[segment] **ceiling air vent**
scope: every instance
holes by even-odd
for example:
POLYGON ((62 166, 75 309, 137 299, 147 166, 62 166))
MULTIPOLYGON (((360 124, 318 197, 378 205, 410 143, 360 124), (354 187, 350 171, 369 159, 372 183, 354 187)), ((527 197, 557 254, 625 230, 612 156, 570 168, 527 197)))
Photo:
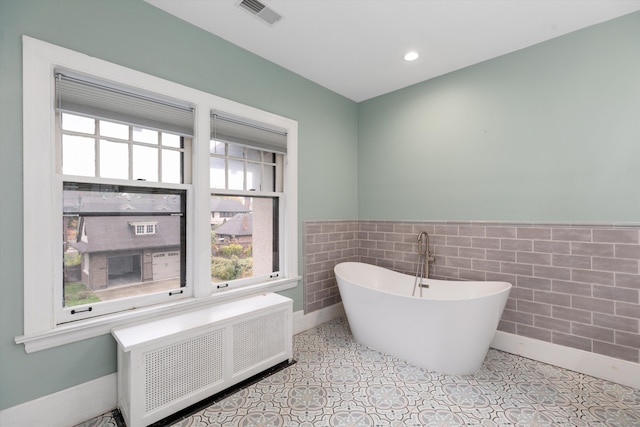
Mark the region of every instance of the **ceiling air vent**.
POLYGON ((243 0, 238 3, 238 5, 253 15, 257 17, 261 20, 271 25, 279 21, 283 17, 261 2, 256 0, 243 0))

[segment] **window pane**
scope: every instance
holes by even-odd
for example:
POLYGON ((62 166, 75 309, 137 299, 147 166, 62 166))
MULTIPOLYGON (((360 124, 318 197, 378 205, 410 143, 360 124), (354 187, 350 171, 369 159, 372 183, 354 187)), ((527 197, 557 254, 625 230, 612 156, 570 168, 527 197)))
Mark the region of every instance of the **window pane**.
POLYGON ((114 186, 93 186, 86 184, 65 183, 63 194, 64 266, 64 303, 65 307, 94 303, 179 288, 184 285, 184 216, 170 214, 183 212, 185 192, 143 190, 114 186))
POLYGON ((132 138, 133 136, 133 141, 142 142, 152 144, 158 144, 158 131, 143 128, 133 127, 132 138))
POLYGON ((276 169, 274 165, 263 165, 263 186, 262 191, 276 191, 275 184, 275 175, 276 169))
POLYGON ((278 235, 277 218, 274 214, 277 207, 277 199, 264 197, 228 197, 212 196, 211 269, 211 279, 213 283, 227 282, 235 279, 268 275, 279 270, 278 261, 278 235), (230 218, 223 213, 234 212, 230 218))
POLYGON ((95 134, 95 119, 70 114, 66 113, 62 113, 62 129, 64 130, 85 133, 91 134, 95 134))
POLYGON ((241 146, 234 144, 228 144, 228 155, 231 157, 240 158, 244 158, 244 148, 241 146))
POLYGON ((248 149, 246 150, 247 156, 247 160, 255 161, 259 162, 262 161, 261 157, 261 153, 263 153, 259 150, 246 148, 248 149))
POLYGON ((210 153, 212 154, 225 155, 225 153, 226 143, 221 142, 212 140, 210 142, 210 153))
POLYGON ((210 160, 210 188, 215 188, 222 189, 226 188, 225 169, 225 158, 211 157, 210 160))
POLYGON ((100 120, 100 135, 110 137, 128 140, 129 138, 129 126, 121 124, 100 120))
POLYGON ((100 142, 100 176, 106 178, 125 179, 129 179, 129 173, 128 166, 129 162, 128 157, 128 145, 123 143, 118 143, 102 140, 100 142))
POLYGON ((80 137, 69 135, 62 135, 62 173, 68 175, 95 176, 95 142, 93 138, 80 137))
POLYGON ((283 181, 284 179, 283 172, 284 156, 280 154, 273 154, 273 158, 275 165, 275 171, 273 175, 275 181, 274 184, 274 191, 281 192, 283 191, 283 181))
POLYGON ((228 183, 227 188, 235 190, 244 190, 244 162, 237 160, 228 160, 229 173, 228 178, 228 183))
POLYGON ((181 158, 181 153, 177 151, 167 150, 162 150, 162 182, 169 183, 182 183, 181 158))
POLYGON ((247 163, 247 189, 255 191, 262 191, 261 182, 261 164, 251 163, 247 163))
POLYGON ((163 132, 161 135, 162 139, 162 145, 170 147, 179 148, 181 148, 181 137, 178 135, 163 132))
POLYGON ((277 219, 274 215, 277 199, 267 198, 252 198, 252 219, 254 232, 252 245, 253 247, 253 271, 255 276, 268 274, 279 270, 277 251, 278 253, 277 245, 278 241, 277 234, 277 219))
POLYGON ((157 182, 158 180, 158 149, 150 147, 138 146, 133 146, 133 180, 141 180, 157 182))

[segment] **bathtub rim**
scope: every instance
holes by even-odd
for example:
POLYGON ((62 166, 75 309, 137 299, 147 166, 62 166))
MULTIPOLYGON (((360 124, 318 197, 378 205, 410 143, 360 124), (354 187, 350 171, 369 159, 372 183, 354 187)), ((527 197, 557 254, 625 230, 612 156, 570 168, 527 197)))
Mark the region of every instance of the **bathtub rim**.
MULTIPOLYGON (((338 267, 342 265, 344 269, 348 264, 362 265, 373 270, 385 271, 386 274, 398 275, 403 278, 414 280, 414 276, 385 267, 358 261, 347 261, 336 264, 333 269, 337 282, 339 276, 350 284, 358 286, 369 290, 399 297, 411 299, 448 302, 465 301, 469 301, 487 298, 503 293, 509 293, 513 287, 512 283, 506 281, 486 280, 461 280, 457 279, 453 280, 431 279, 423 279, 423 283, 434 285, 447 286, 480 284, 485 285, 489 284, 496 285, 503 285, 498 289, 481 295, 439 298, 435 298, 423 295, 423 297, 407 295, 400 293, 372 287, 365 284, 348 279, 343 275, 338 274, 338 267)), ((428 292, 427 288, 422 292, 428 292)))

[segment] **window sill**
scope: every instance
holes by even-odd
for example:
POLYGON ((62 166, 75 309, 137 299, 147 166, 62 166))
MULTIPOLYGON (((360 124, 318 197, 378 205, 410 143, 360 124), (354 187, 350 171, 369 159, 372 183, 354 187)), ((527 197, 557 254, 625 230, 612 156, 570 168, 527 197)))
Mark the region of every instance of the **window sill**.
POLYGON ((143 308, 57 326, 46 332, 30 335, 19 336, 14 339, 17 344, 24 344, 26 353, 31 353, 91 338, 110 333, 112 328, 134 322, 144 321, 156 317, 169 315, 192 309, 209 306, 236 299, 265 292, 277 292, 296 287, 302 277, 296 277, 271 281, 251 286, 223 291, 202 298, 189 298, 172 303, 143 308))

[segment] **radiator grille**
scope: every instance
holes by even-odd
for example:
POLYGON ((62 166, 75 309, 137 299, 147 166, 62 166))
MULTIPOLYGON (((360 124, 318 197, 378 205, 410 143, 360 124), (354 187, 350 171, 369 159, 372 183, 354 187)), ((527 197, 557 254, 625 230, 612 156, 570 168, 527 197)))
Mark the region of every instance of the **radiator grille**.
POLYGON ((233 365, 233 372, 235 374, 280 354, 286 350, 286 336, 285 321, 286 317, 283 312, 277 312, 263 316, 233 325, 233 352, 234 356, 233 365))
POLYGON ((280 295, 269 293, 177 313, 173 315, 115 329, 111 332, 118 342, 118 404, 127 427, 143 427, 152 424, 292 357, 291 329, 292 301, 280 295))
POLYGON ((145 411, 149 412, 184 396, 223 380, 224 354, 224 330, 220 329, 179 343, 148 352, 144 355, 145 371, 145 411))

